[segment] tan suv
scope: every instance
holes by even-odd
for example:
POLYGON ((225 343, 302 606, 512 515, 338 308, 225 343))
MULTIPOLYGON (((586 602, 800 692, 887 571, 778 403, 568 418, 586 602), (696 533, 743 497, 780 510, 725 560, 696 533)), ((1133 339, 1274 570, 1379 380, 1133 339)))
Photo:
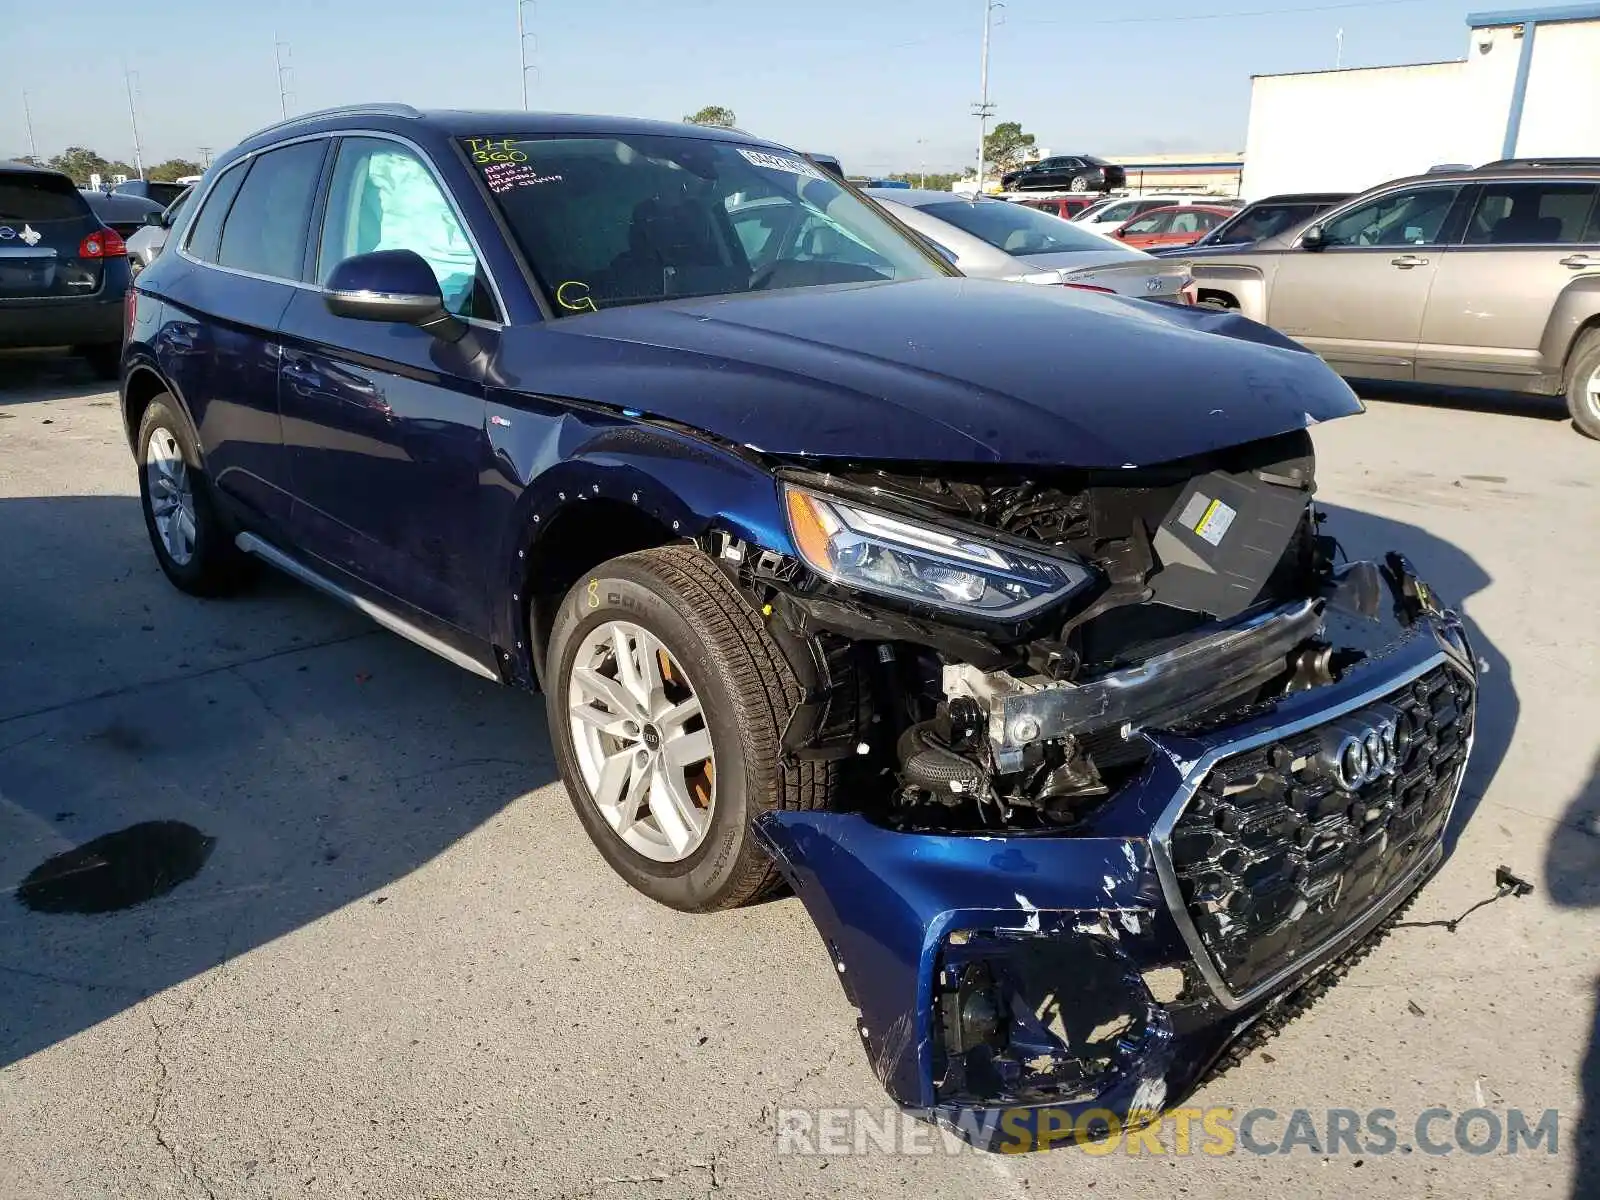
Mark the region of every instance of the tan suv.
POLYGON ((1576 426, 1584 433, 1600 439, 1600 159, 1505 160, 1473 170, 1436 172, 1386 183, 1295 227, 1250 246, 1195 250, 1193 261, 1200 302, 1239 310, 1300 340, 1346 376, 1565 395, 1576 426))

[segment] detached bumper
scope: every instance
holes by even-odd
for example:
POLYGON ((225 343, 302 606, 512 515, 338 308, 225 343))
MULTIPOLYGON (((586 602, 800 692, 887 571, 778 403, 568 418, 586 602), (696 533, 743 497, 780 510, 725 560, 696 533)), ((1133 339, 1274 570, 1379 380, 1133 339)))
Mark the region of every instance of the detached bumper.
POLYGON ((1098 1131, 1139 1122, 1180 1101, 1235 1039, 1380 925, 1433 872, 1470 749, 1477 678, 1460 620, 1434 607, 1424 587, 1425 609, 1367 632, 1380 650, 1331 685, 1291 694, 1265 716, 1203 735, 1145 734, 1156 751, 1141 775, 1073 835, 944 836, 892 831, 857 814, 777 812, 760 817, 755 828, 813 917, 859 1019, 861 1039, 876 1073, 894 1100, 985 1148, 1051 1145, 1068 1129, 1098 1131), (1362 770, 1341 777, 1326 755, 1380 730, 1362 770))

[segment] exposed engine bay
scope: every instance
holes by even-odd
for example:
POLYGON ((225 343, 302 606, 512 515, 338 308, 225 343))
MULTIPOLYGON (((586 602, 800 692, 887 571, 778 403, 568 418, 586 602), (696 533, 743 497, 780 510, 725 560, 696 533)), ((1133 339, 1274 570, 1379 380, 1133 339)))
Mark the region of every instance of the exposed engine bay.
POLYGON ((1198 733, 1267 712, 1283 697, 1336 682, 1384 645, 1374 623, 1388 602, 1398 614, 1432 604, 1404 558, 1349 564, 1314 506, 1314 459, 1309 434, 1298 431, 1176 463, 1117 471, 981 469, 915 475, 858 464, 781 474, 808 491, 796 527, 804 563, 723 538, 711 548, 773 617, 769 625, 807 675, 810 693, 785 734, 788 754, 837 759, 873 819, 906 831, 1068 830, 1138 772, 1151 754, 1146 729, 1198 733), (851 530, 916 541, 928 534, 892 529, 900 515, 975 538, 973 556, 992 543, 1019 577, 1072 588, 1061 602, 1028 610, 1030 584, 1002 583, 989 594, 956 569, 880 554, 851 530), (805 567, 826 551, 807 552, 804 522, 812 511, 860 565, 846 588, 805 567), (920 589, 935 601, 952 592, 994 610, 953 614, 897 596, 879 604, 862 593, 876 582, 920 589))

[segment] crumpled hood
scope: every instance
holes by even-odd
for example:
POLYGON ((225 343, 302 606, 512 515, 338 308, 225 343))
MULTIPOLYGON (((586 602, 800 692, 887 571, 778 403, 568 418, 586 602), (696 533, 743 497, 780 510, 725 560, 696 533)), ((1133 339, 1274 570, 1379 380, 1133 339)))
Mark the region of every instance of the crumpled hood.
POLYGON ((1272 330, 1231 314, 1059 289, 955 278, 792 290, 617 308, 506 332, 498 370, 504 387, 598 402, 693 426, 725 440, 781 456, 1106 467, 1153 464, 1270 436, 1362 410, 1353 392, 1318 359, 1272 330))

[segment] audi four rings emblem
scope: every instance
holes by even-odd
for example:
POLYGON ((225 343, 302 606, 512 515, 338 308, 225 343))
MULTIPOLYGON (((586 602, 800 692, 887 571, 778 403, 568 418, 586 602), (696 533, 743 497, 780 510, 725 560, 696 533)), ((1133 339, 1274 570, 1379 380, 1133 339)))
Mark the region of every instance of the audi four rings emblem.
POLYGON ((1390 706, 1380 705, 1351 713, 1323 727, 1318 763, 1323 772, 1343 789, 1354 791, 1396 770, 1403 751, 1400 713, 1390 706))

